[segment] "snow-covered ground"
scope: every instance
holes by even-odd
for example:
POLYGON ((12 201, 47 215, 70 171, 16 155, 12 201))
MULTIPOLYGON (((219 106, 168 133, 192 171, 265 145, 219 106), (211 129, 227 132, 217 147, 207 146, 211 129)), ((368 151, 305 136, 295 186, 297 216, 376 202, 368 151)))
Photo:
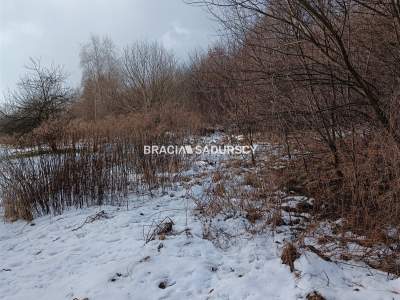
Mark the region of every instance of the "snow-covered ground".
POLYGON ((222 234, 213 239, 207 238, 207 228, 195 208, 191 195, 199 197, 210 179, 206 175, 202 181, 195 175, 209 172, 212 167, 206 162, 196 164, 191 173, 192 181, 180 184, 163 195, 153 196, 130 196, 128 207, 98 207, 79 210, 70 210, 59 216, 37 218, 30 224, 21 221, 13 223, 0 222, 0 299, 5 300, 59 300, 87 299, 91 300, 156 299, 302 299, 315 289, 327 299, 400 299, 400 279, 390 279, 386 274, 369 268, 362 264, 354 262, 339 263, 327 262, 311 252, 303 252, 301 257, 295 261, 296 272, 291 273, 288 266, 281 263, 280 255, 285 240, 290 239, 287 232, 277 233, 268 232, 252 235, 245 230, 246 222, 244 218, 215 219, 211 225, 217 234, 219 228, 225 228, 222 234), (146 237, 164 217, 169 217, 174 223, 172 232, 163 237, 145 243, 146 237), (93 216, 104 210, 103 217, 93 221, 93 216))

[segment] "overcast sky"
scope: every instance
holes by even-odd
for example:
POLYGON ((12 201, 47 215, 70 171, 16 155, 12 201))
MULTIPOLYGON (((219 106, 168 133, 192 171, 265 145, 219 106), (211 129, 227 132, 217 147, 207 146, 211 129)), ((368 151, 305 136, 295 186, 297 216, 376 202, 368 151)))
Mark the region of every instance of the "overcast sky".
POLYGON ((79 53, 81 45, 88 41, 91 34, 110 37, 118 47, 124 46, 138 39, 157 40, 162 43, 168 48, 174 49, 179 58, 184 59, 196 47, 206 48, 209 43, 216 38, 216 25, 207 13, 198 7, 189 6, 181 0, 0 0, 0 91, 4 92, 9 88, 14 88, 17 81, 24 71, 24 66, 28 63, 29 57, 39 58, 43 64, 61 64, 70 75, 70 81, 74 86, 80 82, 79 53))

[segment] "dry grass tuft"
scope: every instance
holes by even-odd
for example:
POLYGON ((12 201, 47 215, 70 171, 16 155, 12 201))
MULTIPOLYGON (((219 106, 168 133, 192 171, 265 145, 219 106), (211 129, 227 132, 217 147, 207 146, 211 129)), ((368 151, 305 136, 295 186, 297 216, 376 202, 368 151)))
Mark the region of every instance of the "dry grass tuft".
POLYGON ((300 257, 300 255, 298 252, 296 247, 291 243, 287 243, 284 247, 281 256, 282 263, 287 265, 290 267, 290 271, 293 272, 294 272, 294 261, 300 257))
POLYGON ((325 298, 320 294, 316 291, 312 291, 314 292, 309 293, 306 297, 307 300, 325 300, 325 298))
POLYGON ((246 173, 244 177, 244 184, 247 185, 248 185, 254 188, 260 188, 261 186, 262 181, 260 179, 257 174, 253 173, 246 173))
POLYGON ((257 220, 261 220, 264 215, 264 212, 257 208, 250 207, 245 209, 246 214, 246 218, 250 223, 255 224, 257 220))

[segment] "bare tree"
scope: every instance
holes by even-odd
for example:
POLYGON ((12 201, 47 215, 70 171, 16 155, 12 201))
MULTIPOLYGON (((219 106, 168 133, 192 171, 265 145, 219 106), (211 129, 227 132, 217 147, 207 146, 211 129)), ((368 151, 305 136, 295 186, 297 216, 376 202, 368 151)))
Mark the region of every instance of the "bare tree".
POLYGON ((157 43, 138 42, 125 49, 121 60, 126 92, 126 97, 124 103, 126 110, 133 111, 143 109, 147 112, 153 105, 166 103, 170 99, 175 96, 178 71, 177 63, 173 54, 167 51, 164 47, 157 43))
POLYGON ((83 87, 82 100, 80 104, 81 110, 85 111, 89 118, 95 121, 101 116, 117 111, 119 97, 121 88, 120 71, 116 49, 110 38, 101 38, 97 36, 92 36, 89 42, 82 47, 80 55, 82 72, 82 85, 83 87))
POLYGON ((42 66, 39 60, 31 59, 30 64, 26 67, 27 73, 20 80, 17 85, 17 89, 9 95, 8 103, 6 104, 1 113, 1 127, 2 131, 8 134, 23 134, 31 131, 45 121, 60 114, 72 100, 73 96, 72 90, 66 86, 66 74, 60 66, 56 66, 46 67, 42 66))

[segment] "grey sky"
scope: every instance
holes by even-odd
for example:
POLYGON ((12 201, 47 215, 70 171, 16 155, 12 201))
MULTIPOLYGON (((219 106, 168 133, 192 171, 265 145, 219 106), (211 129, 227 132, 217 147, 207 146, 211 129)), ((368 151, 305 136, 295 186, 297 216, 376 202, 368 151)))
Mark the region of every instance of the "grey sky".
POLYGON ((79 59, 79 51, 82 44, 88 41, 91 34, 110 37, 118 47, 124 46, 138 39, 157 40, 161 42, 168 48, 174 49, 178 57, 184 59, 193 49, 198 47, 205 48, 216 36, 216 24, 212 21, 207 13, 200 8, 189 6, 181 0, 0 0, 0 91, 3 92, 9 88, 14 88, 17 81, 24 71, 24 67, 27 63, 30 57, 39 58, 43 64, 61 64, 70 75, 70 82, 75 85, 79 83, 80 78, 79 59))

